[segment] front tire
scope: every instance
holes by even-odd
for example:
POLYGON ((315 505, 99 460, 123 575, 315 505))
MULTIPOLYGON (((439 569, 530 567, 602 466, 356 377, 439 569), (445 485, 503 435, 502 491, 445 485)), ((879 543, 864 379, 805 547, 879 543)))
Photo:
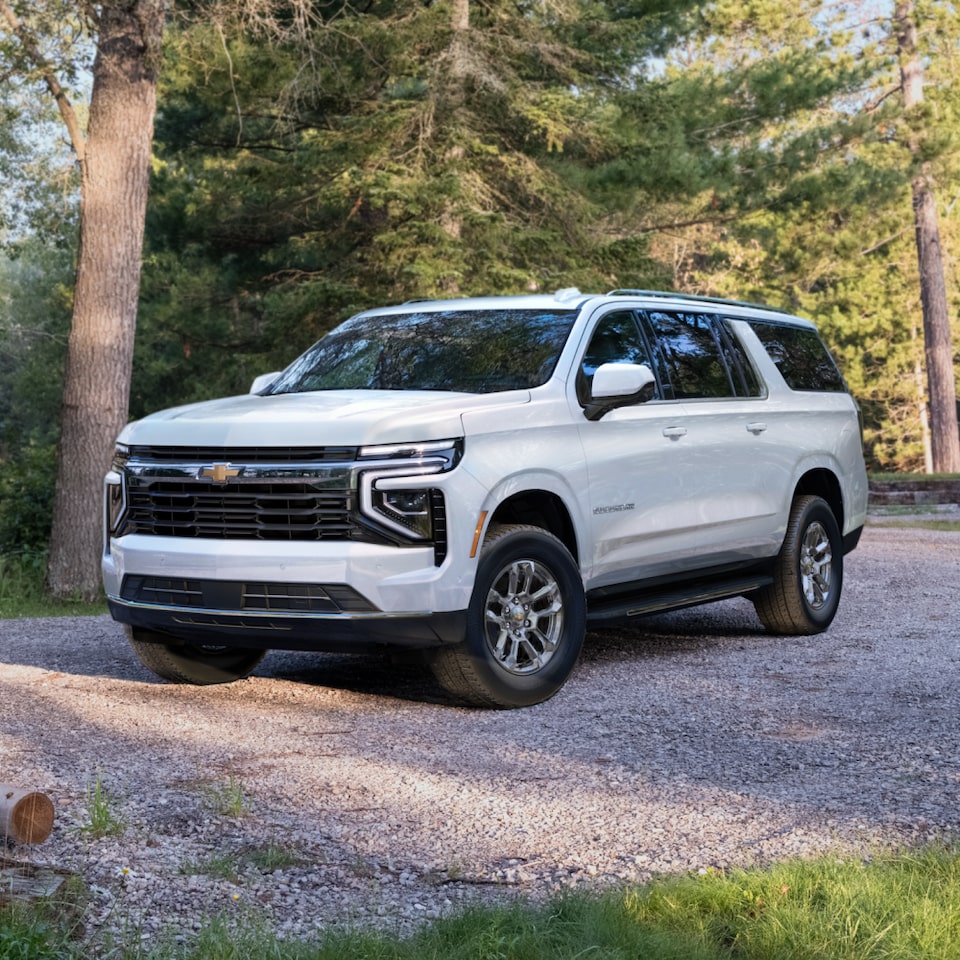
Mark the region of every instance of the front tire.
POLYGON ((840 531, 833 512, 825 500, 817 496, 803 495, 794 500, 785 538, 775 564, 773 584, 756 593, 753 598, 755 609, 763 625, 773 633, 788 635, 807 635, 822 632, 830 625, 838 609, 843 577, 843 552, 840 531))
POLYGON ((476 706, 510 708, 529 706, 550 698, 565 684, 577 661, 585 638, 586 604, 578 566, 562 542, 544 529, 523 525, 492 525, 484 542, 468 612, 465 641, 429 651, 430 666, 441 685, 460 700, 476 706))
POLYGON ((233 682, 249 675, 264 658, 266 651, 211 645, 196 645, 188 643, 177 643, 163 634, 127 625, 125 629, 131 646, 142 664, 163 679, 176 683, 186 683, 196 685, 208 685, 233 682))

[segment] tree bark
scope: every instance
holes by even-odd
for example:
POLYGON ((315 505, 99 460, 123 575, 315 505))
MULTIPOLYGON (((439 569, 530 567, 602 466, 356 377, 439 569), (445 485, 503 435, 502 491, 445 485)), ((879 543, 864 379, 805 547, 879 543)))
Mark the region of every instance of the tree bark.
POLYGON ((102 5, 86 144, 80 165, 81 181, 80 237, 74 303, 65 375, 56 490, 47 577, 49 590, 55 595, 92 599, 99 593, 99 558, 102 551, 101 481, 111 461, 115 438, 127 421, 156 93, 164 14, 164 0, 139 0, 102 5))
MULTIPOLYGON (((927 373, 933 473, 960 473, 960 434, 958 427, 952 341, 933 177, 930 162, 921 162, 911 184, 920 280, 925 354, 927 373)), ((897 3, 894 16, 901 70, 901 90, 907 115, 923 102, 923 68, 918 49, 914 0, 897 3)), ((920 138, 912 133, 907 144, 914 159, 920 156, 920 138)))

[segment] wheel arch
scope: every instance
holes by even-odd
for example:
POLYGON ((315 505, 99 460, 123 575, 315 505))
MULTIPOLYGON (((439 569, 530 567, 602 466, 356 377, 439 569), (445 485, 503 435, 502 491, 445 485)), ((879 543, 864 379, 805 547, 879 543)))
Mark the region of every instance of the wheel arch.
POLYGON ((530 489, 513 494, 501 502, 493 512, 489 519, 490 524, 497 523, 524 524, 541 528, 551 533, 561 541, 579 566, 579 553, 575 526, 571 515, 562 498, 553 492, 537 489, 530 489))
POLYGON ((815 495, 821 497, 830 507, 837 521, 838 527, 842 533, 844 526, 844 508, 842 490, 839 480, 834 472, 825 468, 815 468, 808 471, 801 476, 794 491, 794 498, 804 495, 815 495))

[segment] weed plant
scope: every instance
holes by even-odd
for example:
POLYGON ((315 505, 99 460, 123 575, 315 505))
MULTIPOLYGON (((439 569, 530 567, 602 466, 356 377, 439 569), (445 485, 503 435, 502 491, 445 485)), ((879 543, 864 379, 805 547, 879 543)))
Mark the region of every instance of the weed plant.
POLYGON ((251 807, 251 802, 241 781, 231 775, 227 784, 209 787, 207 791, 207 799, 210 807, 216 815, 238 818, 249 814, 251 807))
POLYGON ((115 810, 111 799, 103 785, 99 771, 93 782, 88 784, 85 799, 85 821, 77 828, 78 832, 95 839, 111 836, 119 836, 125 831, 125 825, 121 817, 115 810))

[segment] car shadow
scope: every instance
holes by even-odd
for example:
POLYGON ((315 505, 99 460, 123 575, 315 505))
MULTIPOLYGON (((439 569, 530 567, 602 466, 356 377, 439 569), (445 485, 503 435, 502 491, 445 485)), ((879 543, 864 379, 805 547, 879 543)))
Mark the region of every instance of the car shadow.
MULTIPOLYGON (((272 650, 254 672, 253 676, 366 695, 455 707, 463 705, 440 686, 420 652, 399 650, 353 654, 319 653, 272 650)), ((580 663, 598 668, 607 663, 666 658, 735 640, 741 642, 763 633, 747 601, 728 601, 718 604, 640 618, 634 621, 588 630, 580 663)), ((0 639, 0 662, 14 663, 56 673, 69 673, 130 682, 164 683, 138 661, 120 626, 106 616, 8 622, 24 639, 9 644, 0 639)))
MULTIPOLYGON (((748 601, 728 601, 720 604, 638 618, 632 621, 588 630, 580 663, 601 666, 606 663, 661 659, 734 641, 741 642, 767 634, 756 620, 748 601)), ((367 695, 462 708, 462 702, 445 691, 434 678, 424 656, 419 651, 389 651, 381 653, 327 654, 272 651, 253 675, 367 695)))

